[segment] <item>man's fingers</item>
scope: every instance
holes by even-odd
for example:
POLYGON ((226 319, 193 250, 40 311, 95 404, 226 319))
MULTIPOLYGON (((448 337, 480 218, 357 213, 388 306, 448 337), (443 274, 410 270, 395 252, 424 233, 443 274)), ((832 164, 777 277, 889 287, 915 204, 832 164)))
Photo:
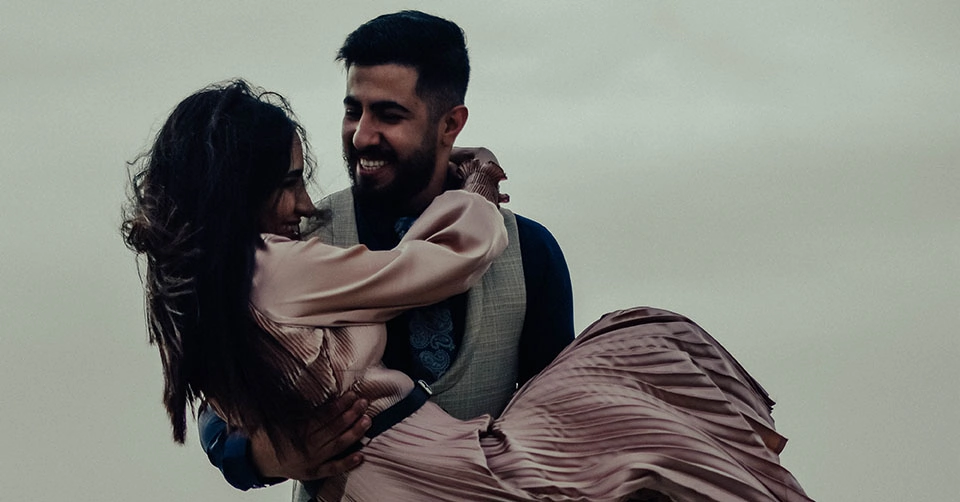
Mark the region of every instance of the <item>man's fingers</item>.
POLYGON ((343 459, 327 462, 318 467, 314 475, 313 479, 323 479, 339 475, 355 468, 363 461, 363 455, 358 452, 347 456, 343 459))
POLYGON ((320 414, 327 417, 326 422, 317 423, 309 435, 309 440, 318 447, 325 443, 335 440, 343 433, 356 423, 358 419, 362 417, 366 410, 368 403, 366 399, 359 399, 355 396, 344 399, 338 398, 336 403, 331 403, 330 414, 326 414, 327 410, 320 414), (344 406, 349 402, 349 406, 344 406))
POLYGON ((370 418, 364 415, 330 443, 329 441, 325 447, 329 452, 328 458, 339 455, 345 451, 360 440, 364 434, 370 427, 372 423, 370 418))
POLYGON ((357 420, 345 431, 337 437, 319 446, 314 452, 315 458, 323 458, 328 460, 316 466, 310 474, 315 479, 325 478, 345 472, 359 465, 363 455, 359 453, 353 453, 341 459, 336 458, 360 440, 371 425, 371 419, 364 415, 357 420))
POLYGON ((342 415, 346 411, 350 409, 360 397, 354 391, 350 390, 341 395, 335 399, 323 405, 317 409, 315 416, 331 421, 342 415))
MULTIPOLYGON (((333 427, 337 427, 346 414, 356 413, 354 409, 361 400, 357 394, 352 390, 346 392, 330 402, 320 407, 315 414, 317 418, 316 429, 321 429, 333 427)), ((340 424, 337 434, 360 415, 356 415, 346 424, 340 424)))
POLYGON ((364 399, 357 399, 350 408, 334 419, 314 429, 308 436, 307 440, 310 444, 309 448, 314 458, 326 461, 341 454, 362 438, 371 425, 371 419, 364 414, 369 403, 364 399))
POLYGON ((357 466, 362 460, 362 455, 355 452, 340 458, 350 447, 358 442, 371 425, 371 419, 364 414, 369 404, 366 399, 359 398, 355 392, 347 392, 317 410, 317 420, 311 423, 304 439, 307 453, 293 452, 280 460, 265 434, 259 433, 251 436, 251 451, 252 459, 260 474, 267 477, 280 477, 304 480, 325 478, 345 472, 357 466))

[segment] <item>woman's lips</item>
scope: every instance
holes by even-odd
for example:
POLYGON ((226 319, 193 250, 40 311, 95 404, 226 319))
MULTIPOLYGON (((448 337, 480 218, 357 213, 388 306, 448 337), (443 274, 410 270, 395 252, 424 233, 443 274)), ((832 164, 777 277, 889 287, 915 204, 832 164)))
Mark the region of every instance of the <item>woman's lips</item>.
POLYGON ((291 239, 296 240, 300 240, 300 233, 299 222, 295 223, 291 223, 285 224, 282 230, 282 235, 291 239))

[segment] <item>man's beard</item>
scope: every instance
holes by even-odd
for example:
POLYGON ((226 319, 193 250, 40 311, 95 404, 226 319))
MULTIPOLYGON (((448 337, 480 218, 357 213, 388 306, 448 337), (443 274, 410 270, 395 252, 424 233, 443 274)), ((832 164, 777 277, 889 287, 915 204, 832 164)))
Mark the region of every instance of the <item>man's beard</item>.
POLYGON ((396 152, 384 144, 359 151, 351 145, 345 148, 344 157, 351 180, 353 193, 358 202, 366 206, 373 206, 392 213, 401 213, 414 197, 422 192, 429 184, 434 174, 437 155, 437 147, 428 137, 420 147, 405 158, 399 158, 396 152), (358 177, 356 170, 361 156, 373 159, 385 160, 396 168, 392 181, 386 186, 376 187, 364 182, 363 177, 358 177))

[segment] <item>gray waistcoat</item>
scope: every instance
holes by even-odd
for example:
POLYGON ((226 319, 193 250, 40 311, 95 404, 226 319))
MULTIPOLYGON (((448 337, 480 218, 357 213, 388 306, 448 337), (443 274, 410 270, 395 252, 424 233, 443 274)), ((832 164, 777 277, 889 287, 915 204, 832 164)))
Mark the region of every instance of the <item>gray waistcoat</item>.
MULTIPOLYGON (((509 244, 503 254, 495 260, 480 282, 468 292, 465 331, 457 356, 448 371, 430 386, 434 392, 431 399, 453 416, 462 419, 468 419, 484 414, 499 416, 516 387, 518 348, 525 313, 526 299, 522 263, 515 215, 507 209, 501 209, 508 234, 509 244)), ((331 194, 317 205, 332 212, 332 222, 312 233, 326 243, 344 247, 358 244, 359 240, 351 190, 347 189, 331 194)), ((306 502, 310 497, 297 482, 293 491, 293 502, 306 502)))

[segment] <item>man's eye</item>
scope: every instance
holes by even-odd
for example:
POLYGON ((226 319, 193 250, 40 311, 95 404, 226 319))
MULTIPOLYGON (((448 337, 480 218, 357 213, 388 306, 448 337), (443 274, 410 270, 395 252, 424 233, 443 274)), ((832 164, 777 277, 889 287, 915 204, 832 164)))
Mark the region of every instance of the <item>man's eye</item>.
POLYGON ((401 121, 404 117, 398 114, 385 114, 381 116, 381 120, 388 123, 396 123, 401 121))
POLYGON ((358 119, 360 116, 360 112, 358 109, 351 107, 346 107, 344 110, 344 117, 351 119, 358 119))

